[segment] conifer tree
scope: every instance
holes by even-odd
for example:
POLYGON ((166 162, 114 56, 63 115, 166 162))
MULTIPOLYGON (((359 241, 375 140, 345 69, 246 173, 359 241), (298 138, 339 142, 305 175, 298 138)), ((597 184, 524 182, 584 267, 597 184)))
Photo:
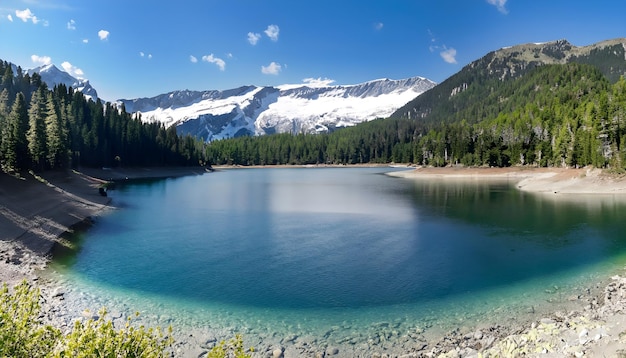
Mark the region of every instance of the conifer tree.
POLYGON ((8 116, 10 107, 8 101, 8 89, 3 89, 0 93, 0 162, 2 158, 1 156, 2 154, 1 150, 2 146, 3 130, 6 124, 6 119, 8 116))
POLYGON ((11 104, 9 100, 9 94, 8 89, 4 88, 0 93, 0 117, 2 117, 6 118, 10 112, 11 104))
POLYGON ((28 147, 30 156, 33 162, 34 167, 40 170, 44 170, 44 165, 46 161, 46 129, 45 122, 47 114, 46 97, 46 93, 47 89, 45 85, 41 85, 33 94, 31 98, 29 112, 29 128, 27 133, 28 147))
POLYGON ((26 137, 26 133, 28 129, 28 113, 24 95, 20 92, 17 96, 14 104, 2 132, 2 156, 4 169, 15 170, 21 170, 26 169, 30 160, 28 153, 28 146, 26 137))
POLYGON ((67 135, 64 127, 62 124, 61 117, 51 92, 49 92, 47 96, 47 104, 46 102, 47 115, 45 119, 47 153, 47 160, 50 167, 55 168, 63 167, 67 161, 67 135))

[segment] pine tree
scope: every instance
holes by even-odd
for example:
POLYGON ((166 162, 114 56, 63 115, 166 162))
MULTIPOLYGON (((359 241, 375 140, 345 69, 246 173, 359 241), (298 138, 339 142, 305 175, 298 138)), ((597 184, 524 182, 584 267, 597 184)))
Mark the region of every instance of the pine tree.
POLYGON ((24 95, 20 92, 17 96, 14 104, 2 132, 2 148, 1 148, 4 170, 21 170, 26 169, 30 160, 28 153, 28 146, 26 137, 26 133, 28 129, 28 113, 24 95))
POLYGON ((30 156, 33 162, 34 167, 43 171, 46 158, 46 131, 45 120, 47 115, 46 96, 47 89, 45 85, 41 85, 33 94, 31 98, 29 112, 29 128, 27 133, 28 147, 30 156))
POLYGON ((58 110, 52 95, 52 93, 48 93, 46 106, 47 110, 47 115, 45 119, 47 154, 47 159, 48 163, 51 168, 58 168, 63 166, 67 161, 67 135, 64 127, 62 124, 61 117, 58 110))
POLYGON ((2 152, 1 150, 2 146, 3 130, 6 125, 6 121, 9 114, 9 110, 10 106, 9 107, 8 90, 4 88, 0 93, 0 163, 2 160, 2 152))
POLYGON ((9 93, 7 89, 5 87, 0 93, 0 117, 4 117, 5 118, 9 115, 11 106, 11 104, 9 100, 9 93))

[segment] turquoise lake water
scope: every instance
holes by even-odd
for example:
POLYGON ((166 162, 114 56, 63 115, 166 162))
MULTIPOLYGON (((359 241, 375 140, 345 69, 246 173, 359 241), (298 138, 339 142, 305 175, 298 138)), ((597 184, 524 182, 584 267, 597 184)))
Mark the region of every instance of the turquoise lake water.
POLYGON ((552 310, 573 295, 624 266, 626 249, 626 201, 615 196, 548 196, 519 192, 507 181, 485 183, 402 179, 382 175, 392 168, 287 168, 283 169, 232 169, 198 176, 127 183, 109 192, 117 209, 101 217, 81 238, 81 248, 75 256, 58 260, 56 267, 74 286, 96 294, 106 304, 122 299, 126 305, 191 325, 210 325, 253 334, 329 335, 329 330, 337 331, 335 339, 357 332, 365 337, 375 331, 381 322, 395 322, 396 329, 403 330, 515 319, 518 314, 542 309, 552 310))

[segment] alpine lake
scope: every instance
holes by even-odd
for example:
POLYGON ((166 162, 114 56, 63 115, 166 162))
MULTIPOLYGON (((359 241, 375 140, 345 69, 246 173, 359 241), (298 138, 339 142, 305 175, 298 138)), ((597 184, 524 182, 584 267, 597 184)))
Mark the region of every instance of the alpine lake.
POLYGON ((114 209, 97 218, 95 225, 75 239, 80 247, 74 254, 56 257, 50 270, 71 289, 66 297, 93 310, 106 306, 113 312, 139 311, 145 322, 182 329, 199 328, 213 332, 220 339, 242 332, 246 346, 303 339, 319 345, 340 347, 378 345, 394 347, 394 340, 413 331, 435 337, 455 328, 467 329, 494 324, 508 325, 539 318, 543 313, 567 309, 575 297, 593 289, 626 266, 626 199, 619 196, 599 195, 552 196, 521 192, 509 181, 410 180, 383 175, 398 168, 308 168, 228 169, 204 175, 158 180, 128 181, 109 191, 114 209))

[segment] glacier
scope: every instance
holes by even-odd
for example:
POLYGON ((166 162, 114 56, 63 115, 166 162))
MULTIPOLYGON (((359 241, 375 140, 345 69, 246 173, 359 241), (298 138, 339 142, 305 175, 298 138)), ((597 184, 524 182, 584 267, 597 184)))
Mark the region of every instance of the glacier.
POLYGON ((118 106, 123 105, 128 112, 133 112, 141 116, 142 121, 163 123, 167 127, 175 125, 179 134, 196 136, 208 142, 216 140, 247 135, 262 135, 278 133, 314 133, 329 132, 341 127, 352 126, 365 121, 387 117, 396 110, 437 84, 423 77, 413 77, 399 80, 379 79, 355 85, 314 85, 310 84, 273 86, 243 86, 235 89, 225 90, 193 91, 187 90, 175 91, 149 98, 123 99, 116 102, 118 106))

